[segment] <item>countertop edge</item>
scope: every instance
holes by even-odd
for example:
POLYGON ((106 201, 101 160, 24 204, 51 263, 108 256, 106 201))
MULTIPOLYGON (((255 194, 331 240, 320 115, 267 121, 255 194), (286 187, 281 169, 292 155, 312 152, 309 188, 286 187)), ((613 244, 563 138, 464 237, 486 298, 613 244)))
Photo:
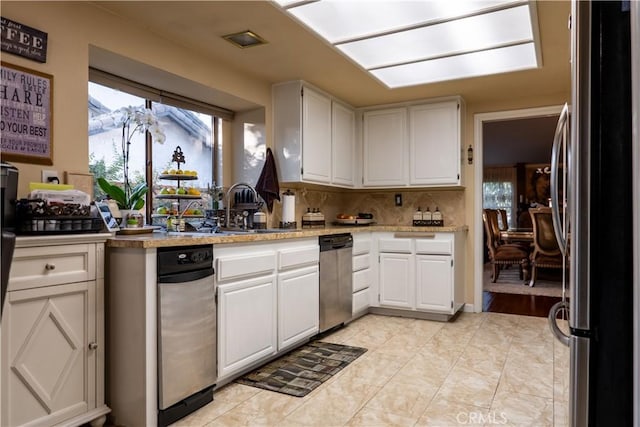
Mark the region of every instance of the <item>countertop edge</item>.
POLYGON ((257 242, 314 237, 331 234, 373 232, 426 232, 430 233, 447 232, 468 232, 468 226, 419 227, 396 225, 370 225, 368 226, 358 226, 350 227, 346 226, 317 229, 300 229, 293 231, 276 232, 239 235, 221 235, 209 234, 187 235, 169 235, 163 232, 155 232, 146 234, 123 236, 113 236, 107 240, 106 246, 113 248, 151 248, 205 244, 215 244, 257 242))

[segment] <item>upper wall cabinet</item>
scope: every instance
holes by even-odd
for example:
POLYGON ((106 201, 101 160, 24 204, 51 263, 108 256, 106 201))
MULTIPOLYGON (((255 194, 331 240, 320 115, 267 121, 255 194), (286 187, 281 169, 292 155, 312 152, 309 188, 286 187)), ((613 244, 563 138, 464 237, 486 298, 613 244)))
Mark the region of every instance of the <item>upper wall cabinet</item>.
POLYGON ((353 109, 335 101, 332 101, 332 132, 331 136, 332 146, 332 183, 336 185, 348 186, 349 187, 354 186, 355 158, 355 113, 353 109))
POLYGON ((406 133, 407 113, 406 108, 389 109, 363 112, 363 139, 364 143, 363 150, 364 161, 363 166, 363 185, 372 187, 383 186, 405 186, 407 181, 406 169, 407 154, 406 133))
POLYGON ((363 183, 365 187, 396 187, 413 186, 417 187, 440 186, 462 186, 461 173, 461 152, 463 101, 457 97, 441 101, 382 110, 372 110, 363 112, 363 130, 364 178, 363 183))
POLYGON ((282 182, 308 182, 342 186, 353 186, 355 134, 355 123, 353 110, 301 81, 295 81, 273 85, 274 142, 275 151, 282 182))

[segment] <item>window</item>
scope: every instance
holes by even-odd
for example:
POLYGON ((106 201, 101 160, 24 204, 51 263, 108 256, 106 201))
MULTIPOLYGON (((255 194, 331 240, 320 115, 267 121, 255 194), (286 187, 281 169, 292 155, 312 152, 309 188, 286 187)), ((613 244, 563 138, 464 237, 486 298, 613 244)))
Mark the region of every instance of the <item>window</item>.
POLYGON ((484 176, 483 181, 483 208, 488 209, 505 209, 507 213, 508 223, 508 227, 515 227, 515 195, 516 169, 512 167, 492 167, 490 168, 485 168, 483 172, 484 176))
MULTIPOLYGON (((136 134, 130 147, 129 176, 132 185, 145 181, 149 188, 146 206, 147 224, 162 224, 166 218, 166 214, 175 207, 174 202, 178 203, 177 210, 193 217, 201 217, 211 205, 211 189, 223 184, 215 181, 216 171, 221 171, 222 153, 220 141, 222 136, 221 118, 215 112, 217 107, 204 107, 195 100, 192 104, 183 98, 173 100, 164 93, 92 69, 88 103, 89 115, 89 168, 96 178, 103 177, 109 181, 119 183, 123 182, 123 156, 121 146, 121 128, 114 122, 114 112, 121 108, 131 106, 152 108, 167 138, 164 143, 153 142, 148 145, 145 133, 136 134), (184 180, 160 179, 161 175, 171 175, 178 170, 189 171, 184 180), (176 199, 154 197, 163 193, 186 193, 186 197, 176 199), (181 153, 185 163, 176 164, 174 156, 181 153)), ((97 197, 104 194, 97 186, 94 190, 97 197)))

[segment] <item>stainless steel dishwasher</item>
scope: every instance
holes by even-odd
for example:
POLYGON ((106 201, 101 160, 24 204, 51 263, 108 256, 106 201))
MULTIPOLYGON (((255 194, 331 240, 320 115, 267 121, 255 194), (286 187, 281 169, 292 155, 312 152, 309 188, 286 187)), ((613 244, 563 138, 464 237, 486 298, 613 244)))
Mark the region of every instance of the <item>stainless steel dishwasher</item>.
POLYGON ((216 308, 212 245, 159 248, 157 253, 158 277, 158 409, 158 426, 167 426, 213 400, 213 390, 216 380, 216 308))
POLYGON ((343 234, 319 236, 320 254, 319 279, 320 295, 320 310, 319 331, 323 332, 350 320, 352 316, 352 255, 353 237, 348 233, 343 234))

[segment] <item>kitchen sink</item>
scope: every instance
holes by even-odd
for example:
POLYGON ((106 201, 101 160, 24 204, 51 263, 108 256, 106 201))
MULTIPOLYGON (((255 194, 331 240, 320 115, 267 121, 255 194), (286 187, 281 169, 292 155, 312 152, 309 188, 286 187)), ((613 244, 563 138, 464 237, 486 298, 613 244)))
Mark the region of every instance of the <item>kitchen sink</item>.
POLYGON ((240 230, 228 230, 222 229, 214 233, 209 230, 177 232, 175 231, 165 232, 169 236, 202 237, 213 236, 223 236, 246 235, 262 234, 285 233, 299 232, 301 230, 293 229, 262 229, 240 230))

